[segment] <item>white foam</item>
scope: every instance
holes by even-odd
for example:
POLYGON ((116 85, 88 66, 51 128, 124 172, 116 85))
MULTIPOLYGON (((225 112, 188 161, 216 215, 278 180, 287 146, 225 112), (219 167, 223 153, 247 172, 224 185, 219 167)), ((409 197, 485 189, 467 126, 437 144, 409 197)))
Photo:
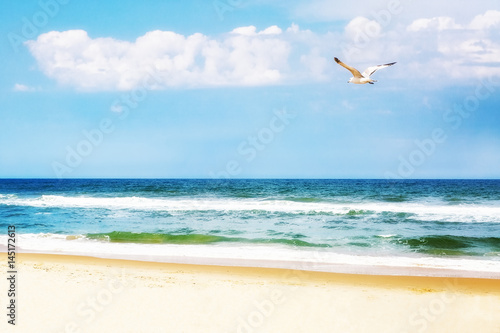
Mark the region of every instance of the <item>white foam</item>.
MULTIPOLYGON (((69 240, 67 235, 47 234, 17 234, 18 252, 34 253, 45 253, 92 256, 103 258, 113 258, 160 262, 268 267, 346 273, 402 275, 448 276, 500 278, 500 260, 492 260, 461 258, 448 258, 425 256, 382 256, 352 255, 334 252, 330 249, 300 249, 282 246, 227 244, 222 246, 208 245, 139 244, 127 243, 110 243, 102 241, 89 240, 82 236, 69 240)), ((0 250, 7 246, 7 236, 3 235, 0 238, 0 250)))
POLYGON ((152 211, 166 211, 174 214, 179 212, 192 211, 256 211, 298 213, 319 213, 346 214, 352 211, 368 211, 378 214, 387 212, 412 214, 411 219, 426 221, 459 222, 500 222, 500 205, 486 204, 465 204, 455 205, 432 203, 389 203, 381 202, 353 203, 318 202, 298 202, 279 200, 202 198, 198 199, 168 198, 120 197, 108 198, 104 197, 45 195, 33 198, 20 198, 14 195, 0 195, 0 204, 37 207, 90 208, 147 210, 152 211))

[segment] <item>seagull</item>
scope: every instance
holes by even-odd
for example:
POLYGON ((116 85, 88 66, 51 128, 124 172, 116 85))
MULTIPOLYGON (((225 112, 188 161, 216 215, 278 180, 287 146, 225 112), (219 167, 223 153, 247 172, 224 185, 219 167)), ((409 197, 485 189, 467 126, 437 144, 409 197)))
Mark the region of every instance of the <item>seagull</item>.
POLYGON ((334 58, 337 63, 351 72, 353 76, 347 83, 362 84, 367 84, 365 83, 374 84, 373 82, 378 82, 369 77, 374 74, 379 69, 394 65, 396 62, 380 65, 369 67, 361 74, 358 70, 352 67, 345 64, 337 58, 334 58))

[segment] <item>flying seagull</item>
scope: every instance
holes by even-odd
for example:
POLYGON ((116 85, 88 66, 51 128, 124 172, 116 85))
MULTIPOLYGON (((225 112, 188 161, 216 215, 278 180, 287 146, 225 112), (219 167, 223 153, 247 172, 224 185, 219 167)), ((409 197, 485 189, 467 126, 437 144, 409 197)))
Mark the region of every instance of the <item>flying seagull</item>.
POLYGON ((387 63, 389 64, 380 65, 369 67, 361 74, 358 70, 352 67, 345 64, 337 58, 334 58, 337 63, 351 72, 353 76, 347 83, 362 84, 367 84, 365 83, 374 84, 373 82, 378 82, 369 77, 374 74, 379 69, 394 65, 397 62, 387 63))

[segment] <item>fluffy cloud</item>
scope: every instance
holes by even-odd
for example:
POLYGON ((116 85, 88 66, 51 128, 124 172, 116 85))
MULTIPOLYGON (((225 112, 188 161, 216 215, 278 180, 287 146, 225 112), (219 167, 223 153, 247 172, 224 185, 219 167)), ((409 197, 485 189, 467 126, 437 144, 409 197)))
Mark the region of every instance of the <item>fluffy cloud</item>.
POLYGON ((379 36, 382 30, 382 26, 378 22, 374 20, 370 20, 364 17, 356 17, 349 22, 345 28, 345 33, 348 38, 356 42, 361 39, 362 39, 364 35, 371 38, 375 38, 379 36))
POLYGON ((488 29, 494 27, 498 27, 500 24, 500 11, 493 10, 489 10, 483 15, 478 15, 470 22, 469 27, 469 28, 474 29, 488 29))
POLYGON ((482 14, 475 16, 467 26, 458 25, 452 17, 444 16, 429 18, 418 19, 413 21, 407 28, 408 31, 433 30, 442 31, 447 30, 458 29, 485 30, 499 26, 500 26, 500 11, 493 10, 489 10, 482 14))
POLYGON ((13 88, 13 91, 24 92, 36 91, 37 89, 33 87, 28 86, 23 84, 16 83, 13 88))
POLYGON ((302 30, 295 24, 284 30, 275 25, 259 31, 255 26, 239 27, 215 38, 199 33, 188 36, 169 31, 151 31, 133 41, 123 41, 110 38, 91 38, 84 30, 54 31, 40 35, 37 39, 25 42, 44 73, 62 85, 90 91, 113 90, 131 90, 144 85, 146 80, 148 89, 156 89, 229 86, 253 86, 318 82, 325 82, 346 75, 331 59, 337 56, 361 69, 376 63, 395 61, 404 68, 385 72, 386 77, 405 79, 410 71, 416 85, 421 79, 438 84, 458 84, 457 79, 467 80, 478 79, 493 75, 500 76, 500 44, 498 32, 500 25, 500 11, 488 10, 467 20, 457 20, 450 16, 440 16, 416 19, 405 24, 391 23, 387 16, 355 17, 335 31, 319 34, 309 30, 302 30))
POLYGON ((450 17, 435 17, 433 18, 429 19, 423 18, 425 19, 418 19, 412 22, 407 28, 408 31, 435 30, 441 31, 443 30, 458 29, 462 27, 455 23, 454 19, 450 17))
POLYGON ((233 34, 237 34, 249 36, 264 35, 279 35, 283 32, 280 28, 275 25, 267 28, 259 32, 257 32, 257 30, 255 26, 251 26, 235 28, 232 32, 233 34))
POLYGON ((306 4, 302 2, 291 8, 292 16, 318 21, 343 23, 344 33, 334 42, 340 47, 332 50, 348 61, 362 68, 378 61, 398 61, 398 66, 404 66, 404 71, 393 70, 383 75, 402 78, 410 72, 413 78, 425 80, 434 84, 454 84, 469 84, 475 80, 490 76, 500 76, 500 42, 499 38, 500 18, 500 11, 492 9, 498 7, 498 0, 479 0, 472 2, 464 0, 456 0, 451 7, 449 3, 432 0, 411 1, 405 0, 373 1, 359 6, 358 2, 344 3, 340 7, 337 2, 326 0, 312 0, 306 4))
POLYGON ((497 32, 500 22, 500 11, 488 10, 483 14, 477 15, 468 23, 459 25, 450 17, 439 17, 416 20, 409 25, 407 29, 410 33, 409 37, 416 41, 425 39, 425 43, 420 44, 420 50, 431 50, 435 52, 426 65, 433 64, 430 68, 436 74, 455 79, 468 79, 473 78, 478 79, 483 77, 500 75, 500 45, 497 32))
POLYGON ((360 69, 374 61, 395 61, 406 67, 401 71, 394 70, 384 75, 404 78, 410 71, 413 79, 423 79, 427 82, 440 85, 459 84, 461 79, 465 83, 491 76, 500 76, 500 42, 498 38, 498 29, 500 25, 500 11, 489 10, 481 14, 470 17, 468 21, 458 23, 454 18, 446 16, 440 16, 428 18, 419 18, 410 22, 406 25, 399 25, 392 27, 380 21, 363 17, 356 17, 347 24, 344 30, 344 38, 340 44, 343 57, 349 62, 358 63, 360 69))
POLYGON ((36 59, 41 70, 49 77, 61 84, 83 90, 129 90, 141 85, 145 78, 153 76, 152 89, 161 89, 171 87, 183 87, 241 85, 245 86, 275 84, 281 82, 286 76, 287 65, 291 46, 280 28, 273 26, 258 32, 254 26, 237 28, 220 39, 213 39, 199 33, 187 36, 168 31, 151 31, 131 42, 118 40, 111 38, 90 38, 84 30, 54 31, 40 35, 36 40, 26 42, 30 51, 36 59))

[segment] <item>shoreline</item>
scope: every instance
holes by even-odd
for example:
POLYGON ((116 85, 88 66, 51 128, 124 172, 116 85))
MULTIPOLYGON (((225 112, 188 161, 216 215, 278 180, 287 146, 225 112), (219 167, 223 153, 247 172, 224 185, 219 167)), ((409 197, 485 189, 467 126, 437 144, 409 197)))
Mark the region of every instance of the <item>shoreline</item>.
POLYGON ((446 276, 406 275, 375 274, 365 273, 349 273, 303 270, 305 269, 252 266, 222 265, 194 263, 163 262, 113 258, 102 258, 85 255, 52 254, 44 253, 17 253, 16 257, 22 261, 48 261, 52 262, 85 264, 89 265, 112 264, 125 268, 135 268, 139 267, 143 268, 160 269, 164 267, 171 267, 191 271, 212 271, 215 273, 226 272, 230 269, 240 275, 258 275, 263 274, 267 276, 284 276, 288 274, 284 272, 301 272, 302 275, 308 275, 314 279, 323 280, 330 280, 332 276, 340 277, 340 280, 349 280, 349 283, 361 281, 366 277, 373 280, 377 283, 384 283, 391 286, 395 286, 400 279, 409 279, 418 284, 434 284, 434 282, 445 279, 462 281, 460 290, 478 291, 473 289, 476 289, 478 282, 494 291, 500 293, 500 281, 496 279, 485 278, 446 276))
POLYGON ((460 270, 447 268, 442 268, 395 266, 388 265, 372 266, 368 264, 326 263, 310 261, 297 261, 264 259, 209 257, 169 256, 158 256, 124 255, 109 253, 90 254, 86 253, 39 252, 18 252, 25 254, 33 254, 80 257, 113 260, 151 263, 164 264, 171 264, 216 267, 224 267, 289 270, 334 274, 366 275, 375 276, 390 276, 451 278, 468 278, 500 280, 500 273, 475 271, 460 270))
MULTIPOLYGON (((345 331, 399 332, 442 331, 466 332, 474 330, 485 332, 498 332, 500 321, 497 311, 500 306, 500 282, 491 279, 372 275, 317 272, 288 269, 180 264, 62 255, 17 253, 19 300, 19 324, 15 328, 7 327, 7 332, 107 332, 111 331, 130 332, 202 332, 319 332, 345 331)), ((7 281, 1 281, 0 290, 5 290, 7 281)))
MULTIPOLYGON (((288 269, 316 272, 377 275, 446 277, 500 279, 500 260, 485 260, 480 258, 454 257, 387 255, 372 256, 364 254, 349 253, 339 253, 325 249, 310 249, 281 246, 246 246, 238 244, 226 245, 202 245, 152 244, 120 243, 111 243, 92 241, 41 238, 32 243, 27 240, 22 240, 23 247, 18 245, 16 252, 91 257, 97 258, 179 264, 242 267, 288 269)), ((7 248, 4 244, 0 244, 0 253, 5 253, 7 248)))

